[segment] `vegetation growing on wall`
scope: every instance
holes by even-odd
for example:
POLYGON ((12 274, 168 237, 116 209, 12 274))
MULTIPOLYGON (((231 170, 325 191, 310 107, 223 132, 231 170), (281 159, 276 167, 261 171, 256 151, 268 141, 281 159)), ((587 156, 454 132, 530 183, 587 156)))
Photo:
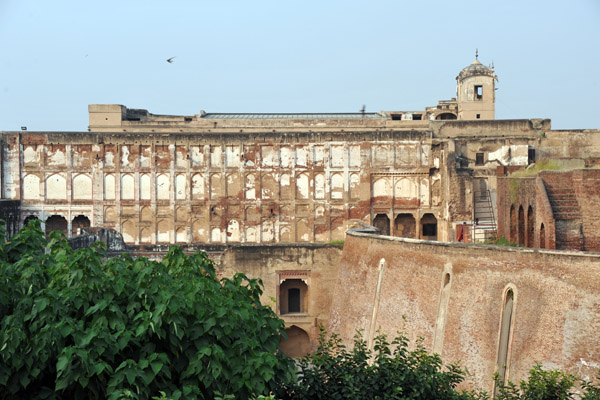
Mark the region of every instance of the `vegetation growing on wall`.
POLYGON ((509 239, 508 239, 504 237, 501 237, 496 240, 488 242, 486 242, 486 244, 497 245, 501 246, 505 246, 518 247, 518 244, 513 242, 510 242, 509 239))
POLYGON ((536 163, 529 165, 527 168, 516 171, 511 174, 511 177, 533 177, 537 176, 539 172, 549 170, 560 170, 562 169, 558 161, 554 160, 546 159, 539 159, 536 163))
POLYGON ((120 398, 147 399, 153 396, 167 396, 172 399, 215 398, 216 393, 234 394, 237 400, 268 393, 277 382, 285 382, 292 377, 293 366, 290 360, 279 352, 280 335, 284 335, 284 324, 271 309, 260 304, 261 282, 238 274, 231 279, 217 280, 213 262, 203 252, 188 256, 173 246, 161 262, 127 256, 105 260, 103 248, 99 246, 73 251, 64 238, 54 232, 48 244, 38 226, 34 222, 5 244, 4 232, 0 229, 0 399, 116 399, 120 398))

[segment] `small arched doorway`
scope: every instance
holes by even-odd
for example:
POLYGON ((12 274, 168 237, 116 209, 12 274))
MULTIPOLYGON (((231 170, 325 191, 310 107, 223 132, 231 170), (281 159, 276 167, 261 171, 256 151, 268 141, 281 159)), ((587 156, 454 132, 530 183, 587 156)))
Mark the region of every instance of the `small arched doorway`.
POLYGON ((377 214, 373 221, 373 225, 381 231, 381 235, 386 235, 386 236, 390 234, 390 221, 389 217, 385 214, 377 214))
POLYGON ((310 339, 306 331, 294 325, 286 329, 287 340, 282 338, 281 342, 281 346, 283 353, 290 357, 295 358, 300 358, 306 355, 310 352, 310 339))
POLYGON ((52 215, 46 219, 45 226, 46 236, 49 236, 50 232, 54 231, 58 231, 62 232, 67 237, 67 229, 68 225, 67 221, 63 216, 57 215, 52 215))
POLYGON ((437 240, 437 220, 433 214, 427 212, 421 219, 422 235, 421 233, 422 239, 429 240, 437 240))
POLYGON ((33 215, 30 215, 26 217, 23 222, 23 226, 27 226, 31 221, 38 220, 39 222, 39 218, 37 216, 33 215))
POLYGON ((72 222, 71 235, 73 237, 81 234, 81 229, 83 228, 90 227, 90 221, 86 216, 82 215, 79 215, 74 218, 72 222))
POLYGON ((415 238, 416 224, 415 217, 411 214, 400 214, 395 218, 394 227, 394 232, 395 236, 409 238, 415 238))
POLYGON ((442 113, 437 115, 436 120, 456 120, 457 118, 457 117, 454 113, 450 113, 446 112, 447 113, 442 113))
POLYGON ((545 239, 545 228, 543 223, 542 222, 540 226, 539 237, 539 247, 543 249, 546 248, 545 239))

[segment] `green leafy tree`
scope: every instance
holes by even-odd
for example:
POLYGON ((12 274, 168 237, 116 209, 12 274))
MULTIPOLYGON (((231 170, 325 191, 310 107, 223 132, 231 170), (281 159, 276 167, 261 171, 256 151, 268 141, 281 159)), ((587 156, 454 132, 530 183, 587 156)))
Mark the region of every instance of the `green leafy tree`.
POLYGON ((50 243, 46 242, 38 224, 30 224, 7 243, 0 229, 0 399, 116 399, 120 398, 147 399, 153 397, 214 399, 215 393, 234 394, 237 399, 268 393, 279 382, 285 382, 293 376, 293 363, 279 351, 280 335, 284 335, 284 324, 270 308, 261 304, 262 282, 237 274, 231 279, 217 279, 213 263, 203 252, 187 256, 177 247, 172 247, 161 262, 125 255, 107 260, 102 245, 74 251, 58 233, 51 234, 50 243))
POLYGON ((458 365, 449 365, 444 371, 440 356, 428 354, 419 341, 413 351, 408 348, 409 340, 401 334, 390 343, 385 335, 380 335, 375 338, 374 351, 369 350, 365 341, 357 333, 351 351, 342 345, 339 336, 332 334, 328 336, 322 327, 318 347, 315 353, 299 360, 299 379, 296 383, 283 385, 277 390, 277 398, 286 399, 355 399, 359 400, 410 399, 461 400, 485 399, 485 393, 466 392, 456 390, 456 386, 464 380, 465 373, 458 365))
POLYGON ((543 370, 541 364, 536 364, 530 371, 529 378, 520 382, 519 389, 515 384, 509 381, 505 385, 497 374, 495 377, 497 392, 494 398, 496 400, 568 400, 574 398, 574 387, 577 380, 573 375, 555 370, 543 370))

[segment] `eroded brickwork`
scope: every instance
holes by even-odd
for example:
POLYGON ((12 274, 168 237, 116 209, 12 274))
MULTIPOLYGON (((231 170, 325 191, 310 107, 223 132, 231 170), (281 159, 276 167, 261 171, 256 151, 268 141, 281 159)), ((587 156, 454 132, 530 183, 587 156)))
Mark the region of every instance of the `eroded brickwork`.
POLYGON ((345 244, 329 322, 329 329, 341 335, 345 344, 349 344, 358 329, 368 343, 378 330, 390 335, 401 329, 413 342, 422 337, 427 350, 439 352, 446 363, 459 361, 470 373, 467 379, 467 386, 492 392, 493 373, 498 370, 499 334, 509 290, 513 300, 510 334, 506 343, 507 353, 508 378, 515 382, 526 378, 531 367, 539 361, 545 368, 558 369, 583 377, 596 375, 600 361, 600 316, 598 312, 600 279, 600 254, 579 253, 464 244, 420 241, 349 232, 345 244))
POLYGON ((506 177, 498 177, 498 234, 512 242, 527 247, 570 250, 600 251, 600 208, 596 202, 600 193, 600 169, 577 169, 565 171, 542 171, 535 177, 520 178, 506 177))

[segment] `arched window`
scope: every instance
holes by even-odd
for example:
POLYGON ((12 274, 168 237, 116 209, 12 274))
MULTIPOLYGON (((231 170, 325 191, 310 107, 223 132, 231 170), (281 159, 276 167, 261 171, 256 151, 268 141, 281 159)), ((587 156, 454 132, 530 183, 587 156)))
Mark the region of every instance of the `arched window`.
POLYGON ((540 226, 539 241, 539 247, 543 249, 546 248, 545 237, 545 228, 543 222, 540 226))
POLYGON ((526 246, 529 247, 534 247, 534 212, 531 206, 528 207, 527 216, 527 229, 526 246))
POLYGON ((518 244, 521 246, 525 245, 525 217, 524 210, 522 206, 519 207, 518 218, 518 244))
POLYGON ((307 313, 307 293, 308 287, 302 279, 286 279, 280 286, 280 312, 282 315, 294 313, 307 313))
POLYGON ((90 227, 90 222, 89 218, 83 215, 77 215, 72 221, 71 236, 76 236, 81 234, 81 229, 86 227, 90 227))
POLYGON ((508 376, 509 348, 510 338, 512 329, 514 294, 512 289, 508 289, 505 294, 504 303, 501 320, 500 331, 499 345, 497 363, 497 371, 502 382, 506 382, 508 376))
POLYGON ((511 205, 510 212, 510 222, 509 220, 510 226, 510 232, 509 230, 510 239, 509 237, 510 242, 515 243, 517 242, 517 218, 514 205, 511 205))
POLYGON ((57 215, 53 215, 48 217, 45 223, 45 228, 47 236, 51 231, 58 231, 62 232, 67 237, 67 226, 68 228, 67 220, 63 216, 57 215))
POLYGON ((437 220, 433 214, 428 213, 423 216, 421 220, 422 230, 422 238, 428 240, 437 240, 437 220))

